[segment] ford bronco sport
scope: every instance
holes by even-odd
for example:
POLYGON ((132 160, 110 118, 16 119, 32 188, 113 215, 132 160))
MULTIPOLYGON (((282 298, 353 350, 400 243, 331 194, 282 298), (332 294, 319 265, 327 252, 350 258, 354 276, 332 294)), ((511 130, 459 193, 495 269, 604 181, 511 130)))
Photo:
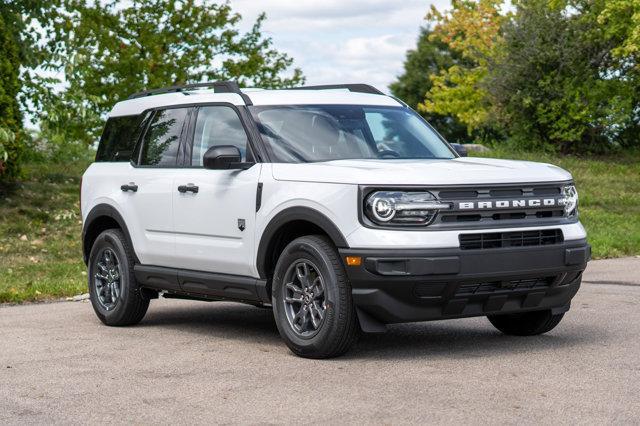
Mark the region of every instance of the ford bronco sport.
POLYGON ((84 260, 88 266, 90 298, 97 316, 108 326, 134 325, 143 319, 151 299, 162 297, 202 300, 228 300, 272 308, 279 333, 295 355, 322 359, 346 352, 359 332, 380 332, 393 323, 485 316, 501 332, 512 335, 534 335, 550 331, 561 321, 581 283, 581 276, 591 255, 585 231, 578 219, 578 196, 570 174, 550 164, 464 157, 406 104, 365 84, 305 87, 285 90, 240 89, 234 82, 217 82, 145 91, 116 104, 108 118, 94 162, 84 174, 81 192, 84 260))

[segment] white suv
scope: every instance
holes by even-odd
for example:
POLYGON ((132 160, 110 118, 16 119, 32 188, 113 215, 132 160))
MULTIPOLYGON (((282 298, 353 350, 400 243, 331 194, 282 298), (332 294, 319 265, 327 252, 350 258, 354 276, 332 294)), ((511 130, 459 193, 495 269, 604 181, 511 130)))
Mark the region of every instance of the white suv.
POLYGON ((91 300, 97 316, 108 326, 137 324, 144 316, 150 300, 158 296, 202 300, 229 300, 273 308, 276 325, 289 348, 299 356, 321 358, 343 354, 361 331, 378 333, 391 323, 483 316, 505 334, 532 335, 547 332, 558 324, 577 291, 591 251, 577 215, 577 192, 568 172, 549 164, 463 157, 407 105, 364 84, 308 87, 284 90, 241 90, 232 81, 167 88, 136 94, 115 106, 109 115, 95 161, 84 174, 81 195, 84 257, 87 262, 91 300))

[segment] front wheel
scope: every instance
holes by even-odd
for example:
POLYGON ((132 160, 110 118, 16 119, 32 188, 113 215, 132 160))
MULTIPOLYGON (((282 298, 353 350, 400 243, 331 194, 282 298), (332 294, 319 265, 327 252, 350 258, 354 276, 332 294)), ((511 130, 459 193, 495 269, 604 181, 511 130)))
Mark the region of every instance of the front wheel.
POLYGON ((357 338, 358 325, 351 295, 351 287, 338 254, 332 243, 325 236, 305 236, 292 241, 282 252, 276 266, 274 273, 272 293, 272 302, 275 320, 280 334, 289 348, 297 355, 309 358, 328 358, 338 356, 346 352, 357 338))
POLYGON ((487 317, 493 326, 503 333, 508 335, 525 336, 537 335, 545 333, 556 327, 562 319, 565 314, 552 314, 551 310, 539 311, 501 315, 493 315, 487 317))

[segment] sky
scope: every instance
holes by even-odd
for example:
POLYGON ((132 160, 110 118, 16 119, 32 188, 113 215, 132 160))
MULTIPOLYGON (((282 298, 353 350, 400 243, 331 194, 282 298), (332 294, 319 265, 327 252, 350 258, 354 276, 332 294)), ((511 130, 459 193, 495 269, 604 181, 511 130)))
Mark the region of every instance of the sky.
POLYGON ((441 10, 449 6, 448 0, 324 0, 320 1, 302 0, 230 0, 232 8, 243 16, 241 29, 248 30, 261 12, 266 12, 267 19, 263 27, 264 33, 272 38, 277 49, 285 52, 294 58, 294 66, 302 69, 308 85, 338 83, 368 83, 387 93, 388 86, 402 71, 406 51, 415 47, 420 27, 425 24, 424 17, 432 4, 441 10))

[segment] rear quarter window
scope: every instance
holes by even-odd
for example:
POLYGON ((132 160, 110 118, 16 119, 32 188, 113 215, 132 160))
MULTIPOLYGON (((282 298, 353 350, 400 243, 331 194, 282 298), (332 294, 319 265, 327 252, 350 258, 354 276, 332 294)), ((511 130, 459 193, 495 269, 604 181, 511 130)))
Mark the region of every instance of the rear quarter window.
POLYGON ((131 160, 136 142, 137 136, 140 134, 138 130, 142 120, 142 115, 135 115, 131 116, 113 117, 108 119, 100 140, 96 156, 96 162, 127 162, 131 160))

